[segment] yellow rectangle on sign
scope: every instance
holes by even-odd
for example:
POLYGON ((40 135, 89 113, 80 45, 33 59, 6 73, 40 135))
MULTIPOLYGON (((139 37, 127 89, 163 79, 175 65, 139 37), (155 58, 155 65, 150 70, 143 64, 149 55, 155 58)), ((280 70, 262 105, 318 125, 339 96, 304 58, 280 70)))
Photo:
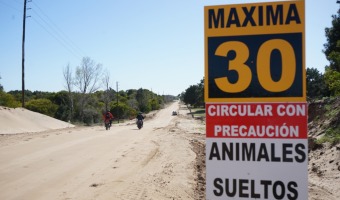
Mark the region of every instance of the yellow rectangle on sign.
POLYGON ((286 2, 275 2, 251 4, 241 4, 217 6, 205 6, 205 32, 206 36, 220 36, 237 35, 260 34, 288 33, 295 32, 303 32, 305 23, 304 18, 304 1, 290 1, 286 2))
POLYGON ((305 47, 305 5, 304 1, 286 1, 284 2, 278 2, 213 6, 208 6, 204 8, 205 32, 205 102, 283 102, 306 102, 305 47))

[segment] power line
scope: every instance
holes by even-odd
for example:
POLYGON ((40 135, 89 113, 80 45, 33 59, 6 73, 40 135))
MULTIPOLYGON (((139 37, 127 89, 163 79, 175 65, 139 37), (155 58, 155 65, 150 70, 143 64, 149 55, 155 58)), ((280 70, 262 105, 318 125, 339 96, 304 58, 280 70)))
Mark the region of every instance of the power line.
POLYGON ((49 23, 41 17, 38 13, 33 10, 33 12, 36 14, 31 18, 40 26, 50 35, 53 37, 64 47, 71 53, 77 57, 77 58, 82 57, 76 50, 71 47, 67 41, 62 37, 61 36, 53 27, 51 27, 49 23), (36 16, 40 19, 41 22, 48 26, 45 26, 37 20, 37 19, 33 17, 36 16))
POLYGON ((34 9, 34 11, 38 16, 40 18, 50 27, 57 33, 59 37, 75 50, 80 52, 81 55, 86 55, 83 50, 76 45, 67 35, 63 30, 58 27, 44 11, 40 7, 40 6, 33 1, 32 2, 37 9, 38 7, 39 12, 48 20, 42 19, 44 18, 35 11, 34 9))
POLYGON ((63 42, 56 36, 52 33, 43 25, 37 20, 36 19, 32 17, 33 20, 42 28, 51 36, 58 42, 68 51, 70 52, 68 53, 72 53, 71 54, 79 59, 81 59, 82 56, 81 56, 77 54, 71 49, 67 46, 68 45, 63 43, 65 42, 63 42))
POLYGON ((2 1, 0 1, 0 3, 1 3, 6 6, 21 13, 23 11, 21 10, 20 9, 13 6, 9 4, 2 1))
MULTIPOLYGON (((12 0, 12 1, 17 3, 18 5, 22 6, 22 1, 16 0, 12 0)), ((30 2, 29 0, 28 2, 30 2)))
POLYGON ((29 8, 32 12, 31 11, 31 16, 34 22, 43 29, 51 36, 71 54, 78 59, 80 59, 85 55, 81 49, 55 24, 36 3, 31 0, 27 2, 33 3, 31 4, 34 5, 30 8, 29 8))
MULTIPOLYGON (((31 0, 27 0, 27 1, 31 6, 30 5, 29 7, 27 3, 27 9, 26 7, 25 11, 30 10, 30 16, 25 16, 27 17, 31 17, 35 23, 43 29, 51 36, 60 44, 70 53, 78 59, 80 59, 87 54, 69 38, 66 33, 55 24, 47 14, 43 11, 38 4, 31 0)), ((0 0, 0 4, 1 4, 14 10, 18 12, 22 13, 22 10, 19 9, 15 6, 5 1, 1 0, 0 0)), ((17 0, 11 0, 10 3, 15 3, 19 5, 23 4, 17 0)))

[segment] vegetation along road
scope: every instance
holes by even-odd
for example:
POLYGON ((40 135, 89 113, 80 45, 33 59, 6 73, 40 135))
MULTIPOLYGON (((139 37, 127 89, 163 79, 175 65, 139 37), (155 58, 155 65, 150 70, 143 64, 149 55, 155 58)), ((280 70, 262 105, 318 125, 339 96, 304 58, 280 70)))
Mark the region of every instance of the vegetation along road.
POLYGON ((146 119, 143 129, 138 130, 133 120, 123 124, 115 125, 107 132, 103 126, 81 127, 71 128, 28 134, 21 134, 1 136, 0 144, 0 199, 95 199, 204 199, 204 190, 199 191, 197 184, 196 156, 193 143, 203 143, 204 124, 199 120, 194 120, 188 116, 184 106, 180 106, 178 102, 174 102, 169 106, 146 119), (172 111, 178 111, 179 115, 172 116, 172 111))

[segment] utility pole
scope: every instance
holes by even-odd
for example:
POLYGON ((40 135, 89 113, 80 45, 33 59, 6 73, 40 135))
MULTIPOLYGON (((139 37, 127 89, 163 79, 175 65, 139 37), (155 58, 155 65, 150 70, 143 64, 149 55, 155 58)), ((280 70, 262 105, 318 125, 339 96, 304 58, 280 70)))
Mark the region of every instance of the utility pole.
POLYGON ((25 59, 24 55, 25 49, 25 31, 26 15, 26 6, 27 0, 24 0, 24 5, 23 22, 23 27, 22 44, 22 106, 24 109, 25 105, 25 84, 24 63, 25 59))
POLYGON ((118 94, 119 96, 118 87, 118 80, 116 83, 116 91, 117 95, 116 93, 117 97, 117 113, 118 125, 119 123, 119 104, 118 106, 119 102, 119 99, 118 94))

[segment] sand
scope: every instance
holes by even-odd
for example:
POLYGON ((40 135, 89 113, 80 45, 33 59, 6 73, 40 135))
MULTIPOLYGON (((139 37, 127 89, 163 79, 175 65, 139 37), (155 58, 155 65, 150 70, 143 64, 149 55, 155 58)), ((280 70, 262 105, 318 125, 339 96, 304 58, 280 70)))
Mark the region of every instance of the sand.
MULTIPOLYGON (((20 108, 16 109, 0 108, 0 199, 48 199, 63 200, 80 199, 84 200, 97 199, 109 200, 114 199, 123 200, 150 199, 154 200, 171 199, 205 199, 205 121, 193 119, 184 105, 181 105, 177 102, 164 109, 147 117, 142 129, 138 130, 133 120, 115 125, 107 132, 103 126, 79 127, 33 112, 20 108), (178 116, 172 116, 172 111, 178 111, 178 116)), ((330 147, 325 147, 309 153, 309 200, 335 200, 340 199, 340 145, 330 147)))
POLYGON ((25 133, 40 132, 50 130, 67 128, 74 127, 72 124, 64 122, 42 114, 30 111, 26 109, 20 108, 8 108, 0 106, 0 134, 10 134, 25 133))

